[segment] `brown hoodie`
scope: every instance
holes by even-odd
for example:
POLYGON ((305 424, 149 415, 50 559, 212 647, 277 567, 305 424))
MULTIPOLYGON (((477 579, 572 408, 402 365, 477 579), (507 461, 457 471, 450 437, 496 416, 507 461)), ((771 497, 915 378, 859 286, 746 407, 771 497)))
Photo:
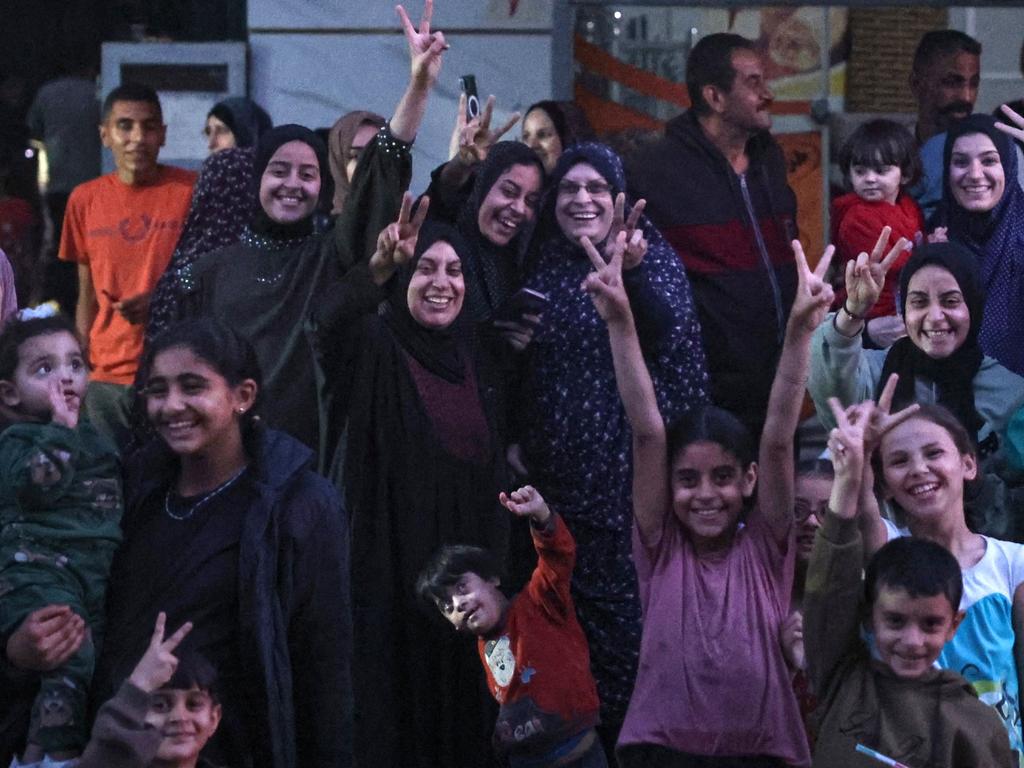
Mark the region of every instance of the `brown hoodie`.
POLYGON ((979 700, 970 685, 957 673, 937 669, 918 679, 900 679, 883 662, 872 659, 860 636, 863 548, 856 521, 844 521, 829 514, 819 532, 808 570, 804 606, 804 638, 811 683, 820 699, 818 736, 812 766, 824 768, 878 768, 880 763, 854 750, 859 743, 913 768, 985 768, 1017 765, 998 714, 979 700))

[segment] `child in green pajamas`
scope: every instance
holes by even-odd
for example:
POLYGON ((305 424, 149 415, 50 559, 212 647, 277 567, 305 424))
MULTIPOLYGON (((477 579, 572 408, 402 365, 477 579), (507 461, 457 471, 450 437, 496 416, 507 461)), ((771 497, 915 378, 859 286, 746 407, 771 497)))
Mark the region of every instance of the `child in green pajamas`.
POLYGON ((0 400, 11 423, 0 435, 0 641, 5 642, 33 610, 52 604, 68 605, 86 621, 90 631, 80 649, 60 667, 41 676, 40 690, 35 700, 22 766, 42 761, 49 767, 78 755, 87 741, 86 699, 102 632, 105 590, 113 553, 121 540, 120 522, 123 509, 119 460, 114 446, 86 422, 79 422, 79 411, 89 378, 80 343, 69 320, 58 316, 12 321, 0 335, 0 400))

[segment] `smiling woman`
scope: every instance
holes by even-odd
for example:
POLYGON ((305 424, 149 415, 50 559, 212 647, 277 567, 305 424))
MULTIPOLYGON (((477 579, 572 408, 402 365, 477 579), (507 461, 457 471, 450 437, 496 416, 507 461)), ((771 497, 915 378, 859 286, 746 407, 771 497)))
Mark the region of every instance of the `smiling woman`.
POLYGON ((937 223, 948 227, 948 237, 963 244, 973 253, 978 265, 981 287, 985 295, 985 316, 980 327, 979 336, 983 350, 1018 375, 1024 375, 1024 346, 1019 341, 1024 335, 1024 189, 1012 181, 1018 177, 1018 156, 1010 137, 995 128, 995 119, 987 115, 974 114, 957 123, 947 134, 944 158, 944 198, 937 223))

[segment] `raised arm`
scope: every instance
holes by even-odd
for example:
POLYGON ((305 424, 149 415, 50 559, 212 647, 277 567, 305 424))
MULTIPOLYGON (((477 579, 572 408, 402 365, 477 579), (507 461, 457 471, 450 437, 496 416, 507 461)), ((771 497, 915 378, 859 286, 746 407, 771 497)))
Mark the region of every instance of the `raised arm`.
POLYGON ((596 270, 585 279, 582 287, 588 292, 599 314, 607 324, 617 384, 633 434, 633 499, 634 517, 641 539, 646 547, 653 548, 660 542, 665 514, 669 503, 668 463, 665 428, 657 403, 653 384, 644 359, 629 303, 622 280, 622 262, 626 244, 626 232, 621 232, 616 239, 616 245, 607 264, 586 236, 580 241, 596 270))
POLYGON ((793 527, 794 438, 808 378, 811 337, 827 311, 834 297, 832 289, 824 278, 834 251, 831 245, 826 248, 814 270, 810 270, 800 242, 795 240, 791 243, 796 257, 798 280, 795 299, 790 313, 782 352, 770 394, 767 416, 760 443, 759 466, 758 510, 770 528, 777 542, 785 542, 793 527))
POLYGON ((864 558, 856 523, 858 496, 864 458, 862 406, 856 406, 845 411, 833 400, 837 427, 831 430, 828 443, 836 474, 826 515, 818 532, 808 570, 804 601, 804 639, 808 673, 812 686, 819 696, 824 697, 844 659, 860 643, 859 628, 862 585, 861 574, 864 558))
POLYGON ((443 51, 448 48, 443 33, 430 30, 433 11, 433 0, 426 0, 418 29, 414 27, 404 7, 400 5, 396 6, 408 44, 411 67, 410 82, 397 106, 390 122, 391 132, 396 139, 409 143, 415 139, 424 115, 429 94, 435 83, 441 68, 443 51))

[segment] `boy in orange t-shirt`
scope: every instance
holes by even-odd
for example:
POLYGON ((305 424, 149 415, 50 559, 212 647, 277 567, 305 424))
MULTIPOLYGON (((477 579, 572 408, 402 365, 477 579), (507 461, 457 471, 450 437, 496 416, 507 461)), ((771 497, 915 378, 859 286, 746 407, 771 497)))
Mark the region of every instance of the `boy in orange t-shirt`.
POLYGON ((99 127, 102 143, 112 151, 116 171, 80 185, 70 195, 62 232, 59 259, 78 263, 79 293, 76 324, 83 339, 87 339, 89 357, 93 370, 84 409, 95 426, 122 445, 128 430, 129 389, 138 366, 150 294, 169 261, 187 215, 195 173, 158 164, 157 159, 166 131, 157 94, 146 86, 128 83, 113 90, 104 103, 102 123, 99 127))

